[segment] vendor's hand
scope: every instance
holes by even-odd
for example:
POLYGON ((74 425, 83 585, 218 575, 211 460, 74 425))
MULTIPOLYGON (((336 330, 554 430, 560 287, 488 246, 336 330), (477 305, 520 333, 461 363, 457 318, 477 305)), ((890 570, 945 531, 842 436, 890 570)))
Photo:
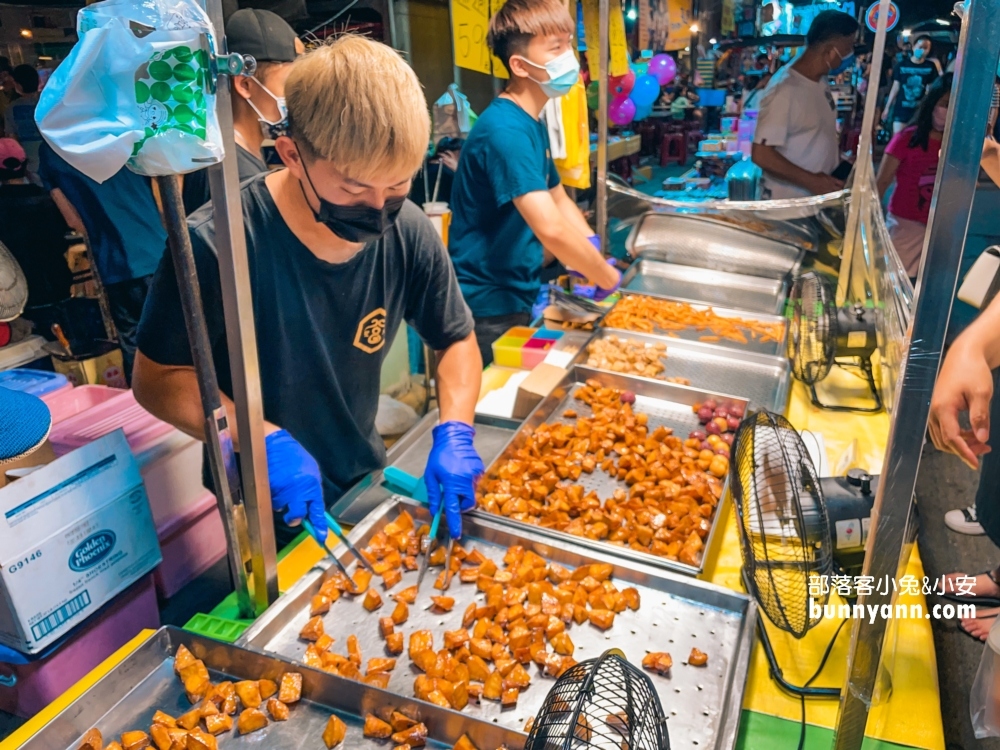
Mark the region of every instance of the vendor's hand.
POLYGON ((285 513, 284 520, 289 526, 297 526, 304 519, 309 520, 321 542, 325 541, 327 533, 321 474, 317 462, 287 431, 282 429, 267 435, 265 442, 267 463, 273 510, 285 513))
POLYGON ((427 489, 429 509, 432 515, 436 515, 443 501, 445 517, 451 539, 459 539, 462 535, 461 513, 471 510, 476 506, 475 485, 480 476, 485 472, 485 467, 473 444, 474 428, 464 422, 450 421, 436 426, 433 431, 433 444, 424 476, 427 489))
POLYGON ((993 377, 985 356, 982 351, 971 345, 965 344, 959 339, 946 356, 932 394, 929 421, 929 431, 934 445, 940 450, 953 453, 971 468, 977 469, 980 457, 991 450, 988 444, 990 425, 990 402, 993 395, 993 377), (959 413, 968 411, 972 430, 962 430, 959 421, 959 413))
POLYGON ((594 302, 601 302, 609 296, 618 291, 623 276, 616 266, 616 262, 614 258, 608 258, 606 262, 614 270, 617 275, 617 279, 613 286, 606 288, 599 286, 595 289, 594 302))
POLYGON ((826 173, 813 173, 810 178, 806 186, 813 195, 821 195, 839 191, 844 188, 844 182, 826 173))
POLYGON ((596 234, 588 236, 588 241, 593 245, 598 252, 602 252, 602 245, 600 235, 596 234))

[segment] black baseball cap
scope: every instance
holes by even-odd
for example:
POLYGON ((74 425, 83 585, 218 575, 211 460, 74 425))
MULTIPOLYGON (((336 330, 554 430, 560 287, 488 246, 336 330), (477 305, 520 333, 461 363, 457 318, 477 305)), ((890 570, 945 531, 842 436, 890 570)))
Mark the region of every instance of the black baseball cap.
POLYGON ((285 63, 294 61, 297 57, 295 32, 287 22, 272 11, 260 9, 245 8, 238 10, 231 15, 225 27, 229 52, 253 56, 257 62, 270 62, 285 63))

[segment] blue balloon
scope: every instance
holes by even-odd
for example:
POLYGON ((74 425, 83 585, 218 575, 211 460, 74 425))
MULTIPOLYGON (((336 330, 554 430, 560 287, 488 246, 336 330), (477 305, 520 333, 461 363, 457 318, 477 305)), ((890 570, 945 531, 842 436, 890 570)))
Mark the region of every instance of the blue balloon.
POLYGON ((647 105, 641 107, 637 106, 633 121, 641 121, 647 117, 652 113, 652 105, 647 105))
POLYGON ((647 106, 652 106, 659 96, 660 92, 660 87, 658 81, 652 76, 647 74, 637 77, 632 91, 630 97, 635 103, 638 109, 647 106))

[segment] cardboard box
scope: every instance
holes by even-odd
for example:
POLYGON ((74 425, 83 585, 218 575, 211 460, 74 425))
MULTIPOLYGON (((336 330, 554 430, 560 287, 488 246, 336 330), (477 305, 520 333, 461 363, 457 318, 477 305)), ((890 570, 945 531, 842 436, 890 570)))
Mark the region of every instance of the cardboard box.
POLYGON ((514 419, 523 419, 560 383, 567 373, 566 369, 549 364, 543 362, 535 367, 518 388, 517 394, 512 415, 514 419))
POLYGON ((106 385, 113 388, 127 388, 121 351, 116 344, 105 342, 99 345, 95 351, 84 355, 69 357, 63 354, 58 354, 49 349, 54 370, 58 373, 65 375, 74 386, 85 385, 106 385))
POLYGON ((0 489, 0 643, 29 655, 40 652, 160 563, 161 555, 154 522, 140 473, 122 430, 117 430, 0 489))

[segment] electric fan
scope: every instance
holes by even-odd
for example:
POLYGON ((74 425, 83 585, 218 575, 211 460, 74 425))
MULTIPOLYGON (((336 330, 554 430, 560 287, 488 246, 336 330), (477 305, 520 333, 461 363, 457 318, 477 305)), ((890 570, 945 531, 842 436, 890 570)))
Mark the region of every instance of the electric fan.
POLYGON ((786 307, 790 328, 787 346, 787 353, 795 377, 810 387, 813 404, 822 408, 841 411, 879 412, 883 407, 873 374, 871 358, 877 347, 874 311, 859 304, 837 308, 834 301, 834 292, 826 280, 814 272, 808 272, 797 279, 791 289, 786 307), (853 407, 825 404, 820 401, 816 389, 816 384, 827 376, 835 364, 842 367, 859 367, 864 374, 875 403, 875 407, 853 407))
MULTIPOLYGON (((776 627, 800 639, 822 619, 822 607, 830 597, 828 592, 812 599, 821 606, 817 617, 810 608, 810 577, 860 573, 877 477, 855 470, 845 478, 819 478, 803 440, 786 418, 762 410, 747 416, 735 433, 731 454, 730 479, 738 521, 745 586, 776 627)), ((838 696, 839 689, 794 686, 783 678, 763 623, 759 621, 759 630, 772 675, 783 689, 801 696, 838 696)))
POLYGON ((665 717, 659 698, 649 677, 627 661, 619 649, 610 649, 599 657, 581 662, 568 669, 557 681, 547 696, 532 725, 524 750, 581 750, 588 748, 607 750, 669 750, 670 746, 665 717))
POLYGON ((21 315, 27 302, 28 294, 27 282, 23 272, 13 255, 4 244, 0 241, 0 322, 11 321, 21 315))

